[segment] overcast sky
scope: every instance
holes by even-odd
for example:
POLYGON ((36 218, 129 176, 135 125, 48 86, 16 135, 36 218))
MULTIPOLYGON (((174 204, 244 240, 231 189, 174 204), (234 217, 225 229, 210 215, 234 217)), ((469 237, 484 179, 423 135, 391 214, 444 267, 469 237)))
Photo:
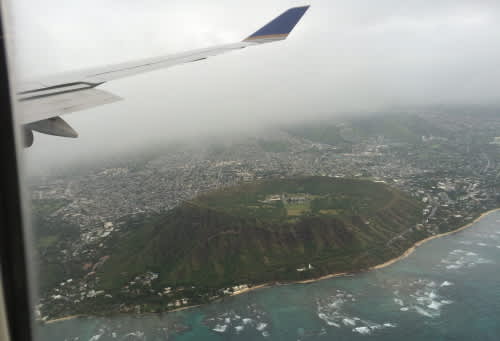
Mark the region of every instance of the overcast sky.
POLYGON ((37 168, 46 161, 58 166, 99 153, 143 145, 160 138, 190 137, 199 135, 250 130, 262 126, 348 110, 375 110, 396 105, 459 104, 498 103, 500 88, 500 5, 498 1, 350 0, 271 1, 189 0, 178 1, 158 0, 43 0, 10 0, 12 30, 18 74, 27 78, 53 73, 132 60, 241 40, 289 7, 310 4, 311 8, 286 41, 230 53, 207 60, 105 83, 101 88, 123 97, 123 101, 63 116, 81 135, 74 140, 35 135, 35 145, 26 151, 29 168, 37 168))

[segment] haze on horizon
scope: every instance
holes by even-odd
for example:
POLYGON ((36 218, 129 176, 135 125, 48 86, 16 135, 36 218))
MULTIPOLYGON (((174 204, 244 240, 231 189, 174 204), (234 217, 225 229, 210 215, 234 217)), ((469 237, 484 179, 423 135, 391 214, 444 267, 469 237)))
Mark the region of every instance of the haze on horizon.
POLYGON ((157 0, 115 2, 94 0, 78 1, 49 0, 42 2, 11 0, 9 4, 17 76, 25 78, 149 57, 241 40, 289 7, 310 4, 311 8, 286 41, 230 53, 203 61, 174 67, 107 83, 101 87, 125 99, 119 102, 63 116, 81 134, 78 139, 63 139, 36 134, 34 146, 25 152, 29 170, 57 168, 80 160, 145 146, 154 142, 208 135, 248 133, 259 128, 348 111, 375 111, 397 106, 498 104, 500 84, 500 2, 488 0, 476 2, 462 0, 446 0, 435 2, 385 0, 373 1, 300 1, 290 0, 239 2, 223 0, 209 2, 197 0, 168 2, 157 0))

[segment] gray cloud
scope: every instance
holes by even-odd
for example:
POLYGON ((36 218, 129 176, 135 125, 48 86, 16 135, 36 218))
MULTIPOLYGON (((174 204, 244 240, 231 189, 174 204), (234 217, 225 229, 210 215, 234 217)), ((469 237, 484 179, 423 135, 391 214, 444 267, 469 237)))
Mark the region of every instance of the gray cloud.
MULTIPOLYGON (((262 126, 348 110, 373 110, 396 105, 457 104, 498 103, 500 83, 500 46, 500 4, 496 1, 477 2, 460 0, 418 1, 379 0, 375 1, 330 1, 310 0, 311 8, 287 41, 235 52, 204 61, 111 82, 102 87, 126 99, 124 101, 69 115, 64 118, 80 132, 80 139, 66 140, 38 135, 36 146, 26 151, 28 163, 37 167, 48 159, 53 166, 102 153, 130 148, 163 139, 250 130, 262 126)), ((49 0, 38 2, 27 0, 11 0, 17 73, 23 76, 33 76, 125 61, 240 40, 288 7, 305 4, 301 1, 174 1, 49 0)))

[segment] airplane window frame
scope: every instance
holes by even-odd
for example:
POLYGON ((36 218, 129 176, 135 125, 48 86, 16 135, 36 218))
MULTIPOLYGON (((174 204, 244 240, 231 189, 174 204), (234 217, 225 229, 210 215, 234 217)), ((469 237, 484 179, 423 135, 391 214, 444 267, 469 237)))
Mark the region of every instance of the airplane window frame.
POLYGON ((3 309, 6 316, 0 316, 0 318, 6 320, 0 322, 0 327, 7 324, 7 331, 0 330, 0 334, 7 332, 11 340, 22 341, 32 341, 32 330, 31 293, 29 287, 29 275, 26 250, 26 237, 23 225, 24 221, 16 140, 14 125, 12 100, 9 83, 7 49, 4 32, 4 16, 3 8, 0 17, 0 35, 1 39, 0 54, 0 109, 2 113, 0 117, 0 156, 2 160, 0 172, 0 261, 1 275, 0 279, 2 283, 5 306, 0 308, 0 315, 3 309))

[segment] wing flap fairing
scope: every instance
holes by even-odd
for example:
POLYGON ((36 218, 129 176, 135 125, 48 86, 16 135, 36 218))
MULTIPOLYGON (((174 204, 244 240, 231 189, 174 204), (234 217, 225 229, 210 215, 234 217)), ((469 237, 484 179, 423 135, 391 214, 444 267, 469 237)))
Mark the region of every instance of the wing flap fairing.
POLYGON ((78 137, 78 133, 65 121, 60 117, 58 116, 47 119, 27 124, 25 127, 26 129, 30 129, 38 132, 50 135, 62 137, 74 138, 78 137))

